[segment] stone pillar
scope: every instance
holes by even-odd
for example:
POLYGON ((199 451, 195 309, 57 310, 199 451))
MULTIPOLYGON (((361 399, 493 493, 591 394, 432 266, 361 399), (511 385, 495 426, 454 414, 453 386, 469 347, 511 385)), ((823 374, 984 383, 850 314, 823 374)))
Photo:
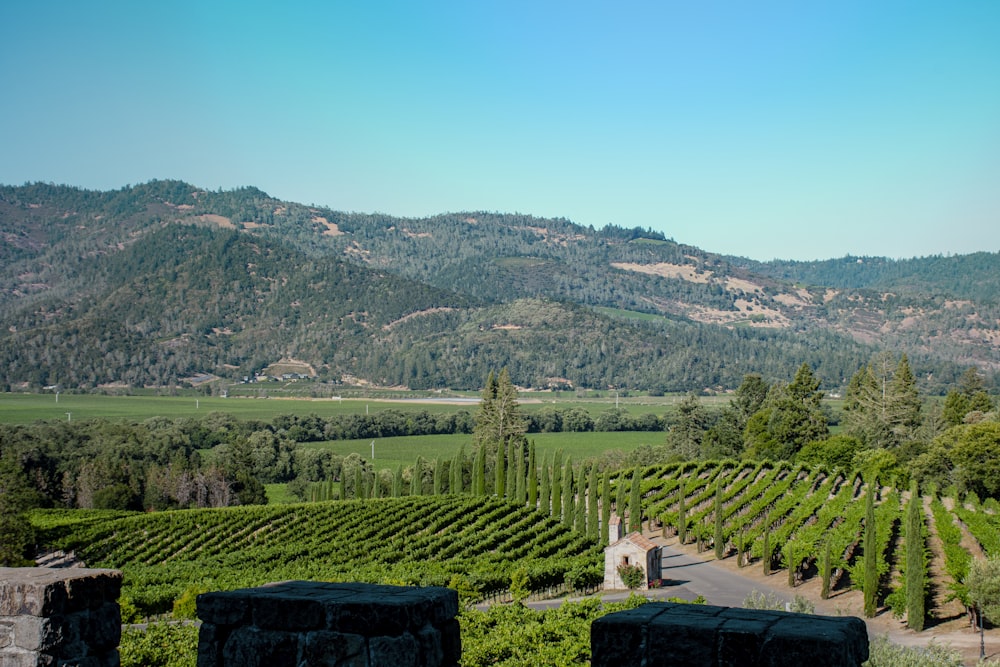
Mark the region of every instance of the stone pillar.
POLYGON ((308 665, 367 667, 457 667, 461 652, 457 592, 451 589, 385 586, 354 583, 334 583, 291 581, 235 591, 205 593, 197 597, 197 613, 203 623, 199 633, 198 667, 272 667, 308 665))
POLYGON ((118 601, 121 585, 121 573, 117 571, 92 569, 0 568, 0 667, 72 666, 77 667, 118 667, 120 662, 117 648, 121 638, 121 619, 118 601))
POLYGON ((688 667, 755 666, 781 667, 843 667, 862 664, 870 655, 865 623, 856 617, 833 617, 688 604, 648 603, 633 609, 607 615, 594 621, 591 627, 592 667, 651 667, 681 665, 688 667))

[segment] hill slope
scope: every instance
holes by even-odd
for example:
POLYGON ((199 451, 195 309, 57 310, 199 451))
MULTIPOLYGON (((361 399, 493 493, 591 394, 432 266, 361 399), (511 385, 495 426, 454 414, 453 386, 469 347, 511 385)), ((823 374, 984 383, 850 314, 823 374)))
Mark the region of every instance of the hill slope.
POLYGON ((610 227, 595 231, 564 220, 489 213, 450 214, 421 219, 344 213, 275 200, 256 188, 210 193, 176 181, 157 181, 105 194, 43 184, 0 188, 0 386, 173 385, 187 377, 213 375, 237 380, 282 359, 300 359, 324 379, 422 387, 478 388, 488 369, 508 365, 521 385, 686 389, 736 386, 748 371, 786 380, 803 361, 811 364, 829 387, 840 386, 881 345, 907 352, 919 377, 930 386, 953 381, 968 364, 996 372, 1000 350, 1000 306, 991 285, 1000 273, 1000 255, 981 253, 969 257, 764 264, 715 255, 645 230, 610 227))

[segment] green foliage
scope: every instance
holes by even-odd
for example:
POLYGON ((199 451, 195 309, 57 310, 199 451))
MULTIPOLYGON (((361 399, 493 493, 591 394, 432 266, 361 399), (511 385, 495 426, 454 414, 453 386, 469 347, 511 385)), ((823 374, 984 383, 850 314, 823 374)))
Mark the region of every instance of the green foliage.
MULTIPOLYGON (((869 658, 862 667, 963 667, 965 663, 960 652, 932 641, 927 647, 906 647, 891 643, 887 635, 878 635, 871 640, 869 647, 869 658)), ((983 663, 984 667, 990 663, 983 663)))
POLYGON ((641 532, 643 513, 641 500, 641 489, 642 473, 639 468, 635 468, 632 473, 630 498, 628 518, 629 522, 629 532, 641 532))
POLYGON ((987 558, 981 558, 973 559, 965 583, 968 588, 970 600, 984 617, 991 623, 995 625, 1000 624, 1000 555, 992 555, 987 558))
POLYGON ((622 602, 604 603, 595 598, 574 602, 565 602, 557 608, 538 611, 519 605, 494 605, 483 611, 467 608, 459 614, 462 640, 462 666, 467 667, 484 667, 488 665, 498 665, 504 667, 536 667, 540 665, 563 666, 588 664, 590 657, 590 624, 597 618, 606 614, 634 608, 646 602, 645 597, 631 596, 622 602))
POLYGON ((643 586, 645 577, 645 573, 642 567, 636 564, 626 564, 622 563, 617 568, 617 572, 622 582, 629 590, 633 591, 643 586))
POLYGON ((194 667, 197 660, 198 634, 199 630, 198 625, 160 622, 149 624, 143 628, 128 626, 123 627, 119 650, 122 667, 194 667))
POLYGON ((193 620, 197 618, 196 606, 197 596, 203 593, 209 592, 209 588, 202 584, 188 586, 174 602, 172 609, 172 615, 175 619, 182 620, 193 620))
MULTIPOLYGON (((130 598, 140 615, 168 613, 179 598, 189 602, 199 589, 222 590, 260 585, 273 580, 295 579, 427 585, 446 585, 459 574, 482 596, 509 589, 514 569, 524 568, 531 591, 562 584, 570 571, 582 584, 592 585, 592 571, 600 571, 601 552, 595 543, 528 508, 495 498, 458 495, 427 496, 272 506, 259 506, 128 514, 112 513, 84 514, 79 521, 46 522, 49 527, 39 529, 40 543, 77 552, 90 566, 120 568, 124 574, 123 596, 130 598)), ((45 525, 46 511, 37 510, 31 515, 45 525)))

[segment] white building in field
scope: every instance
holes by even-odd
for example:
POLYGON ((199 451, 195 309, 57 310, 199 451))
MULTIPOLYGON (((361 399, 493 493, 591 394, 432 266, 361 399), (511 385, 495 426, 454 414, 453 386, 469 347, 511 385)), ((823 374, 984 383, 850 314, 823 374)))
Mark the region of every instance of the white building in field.
MULTIPOLYGON (((661 548, 640 533, 636 532, 614 541, 605 548, 605 565, 604 590, 620 590, 627 589, 618 571, 620 565, 641 567, 645 575, 640 590, 648 590, 650 582, 658 582, 662 577, 662 557, 661 548)), ((614 540, 613 532, 610 539, 614 540)))

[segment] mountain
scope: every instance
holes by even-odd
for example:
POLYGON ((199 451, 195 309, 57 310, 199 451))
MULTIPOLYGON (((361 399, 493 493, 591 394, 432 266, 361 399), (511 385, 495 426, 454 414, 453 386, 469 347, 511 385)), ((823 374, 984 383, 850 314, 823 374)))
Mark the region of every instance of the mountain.
POLYGON ((732 388, 749 372, 786 380, 807 361, 829 388, 840 387, 879 348, 907 353, 924 386, 933 390, 954 382, 967 366, 979 366, 995 386, 1000 347, 1000 254, 911 259, 851 258, 821 262, 760 262, 714 254, 639 228, 587 228, 562 219, 480 212, 409 218, 343 212, 280 201, 255 188, 211 192, 177 181, 155 181, 105 193, 45 184, 0 187, 0 386, 173 385, 193 377, 243 378, 281 361, 292 361, 321 380, 421 388, 478 388, 489 369, 506 365, 520 385, 680 390, 732 388))

